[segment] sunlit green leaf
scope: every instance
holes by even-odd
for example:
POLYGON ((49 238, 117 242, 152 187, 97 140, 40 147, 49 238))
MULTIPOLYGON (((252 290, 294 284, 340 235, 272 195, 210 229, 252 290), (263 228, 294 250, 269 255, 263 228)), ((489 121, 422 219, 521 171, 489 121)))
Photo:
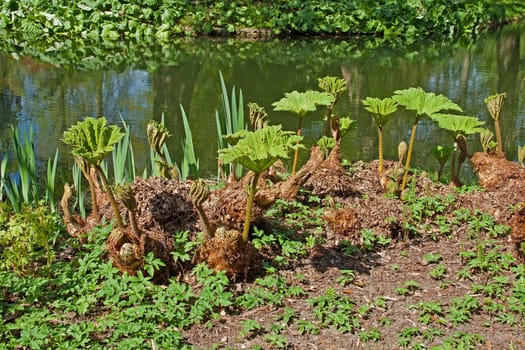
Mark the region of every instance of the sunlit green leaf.
POLYGON ((404 90, 396 90, 394 93, 393 99, 408 110, 415 111, 417 120, 423 117, 430 117, 439 112, 450 110, 461 112, 463 111, 461 107, 452 101, 447 97, 443 95, 437 95, 434 93, 425 92, 421 87, 412 87, 404 90))
POLYGON ((318 105, 330 105, 334 101, 334 97, 330 93, 309 90, 304 92, 293 91, 285 94, 285 97, 278 101, 273 103, 272 105, 276 111, 286 111, 294 113, 301 117, 302 117, 308 112, 312 112, 316 110, 318 105))
POLYGON ((283 159, 288 158, 288 152, 298 147, 297 142, 303 139, 301 136, 297 136, 293 132, 283 131, 280 125, 271 126, 251 132, 242 131, 241 136, 236 144, 232 147, 223 149, 219 151, 219 157, 225 163, 237 163, 257 173, 259 173, 267 169, 279 159, 283 159))
POLYGON ((389 120, 391 115, 397 111, 398 102, 397 102, 392 98, 387 98, 381 99, 372 97, 368 97, 361 102, 364 106, 365 110, 369 111, 373 116, 375 122, 378 127, 382 128, 389 120))
POLYGON ((431 116, 432 120, 436 121, 441 128, 451 131, 455 135, 461 134, 466 135, 472 134, 480 132, 485 122, 481 121, 476 117, 472 117, 459 115, 449 114, 442 114, 438 113, 431 116))
POLYGON ((117 126, 111 125, 107 125, 107 120, 103 117, 97 118, 87 117, 86 119, 77 123, 64 132, 62 142, 73 147, 72 154, 76 157, 82 158, 93 164, 99 164, 108 154, 112 152, 114 146, 124 135, 117 126))

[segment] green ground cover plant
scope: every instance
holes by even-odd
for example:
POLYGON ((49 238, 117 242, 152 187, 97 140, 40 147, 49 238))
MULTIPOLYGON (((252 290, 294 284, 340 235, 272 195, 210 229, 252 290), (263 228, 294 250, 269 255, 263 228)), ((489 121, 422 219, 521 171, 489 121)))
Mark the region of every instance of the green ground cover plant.
MULTIPOLYGON (((141 349, 150 349, 153 343, 159 348, 193 348, 185 342, 184 333, 196 325, 205 324, 212 328, 218 326, 215 322, 231 313, 236 314, 271 307, 279 311, 269 324, 253 318, 239 323, 239 338, 279 347, 289 343, 291 338, 286 328, 296 329, 298 334, 316 336, 332 328, 343 334, 352 334, 368 344, 380 343, 392 321, 381 322, 372 327, 368 320, 374 316, 377 309, 390 309, 392 295, 370 304, 344 293, 356 283, 356 276, 362 281, 363 273, 353 270, 341 270, 340 278, 334 278, 334 287, 316 292, 306 288, 311 277, 290 278, 286 267, 273 266, 263 275, 241 291, 235 291, 225 274, 217 274, 202 264, 196 266, 189 272, 195 281, 191 283, 173 280, 166 286, 153 284, 150 279, 162 263, 151 256, 146 257, 143 272, 135 276, 123 275, 108 261, 103 261, 103 244, 112 226, 104 226, 92 231, 88 236, 88 242, 82 245, 62 235, 49 242, 56 256, 73 245, 77 251, 71 261, 52 260, 46 268, 39 267, 30 274, 16 274, 11 271, 0 272, 2 295, 0 306, 4 319, 0 326, 3 347, 41 349, 52 348, 124 348, 130 346, 141 349), (302 301, 308 305, 307 309, 288 304, 291 300, 302 301), (16 295, 16 299, 7 299, 7 295, 16 295), (23 331, 31 326, 32 332, 23 331)), ((417 311, 414 322, 422 326, 406 327, 398 331, 397 345, 404 348, 432 347, 438 349, 459 346, 474 348, 487 341, 486 337, 474 333, 464 332, 446 333, 447 325, 457 326, 470 323, 478 314, 489 313, 496 322, 519 328, 524 316, 525 284, 523 264, 517 264, 496 241, 486 240, 497 224, 480 215, 471 215, 468 222, 478 221, 464 250, 457 255, 462 258, 462 266, 470 270, 470 280, 452 276, 452 281, 468 283, 471 293, 452 298, 448 304, 432 299, 407 304, 405 309, 417 311)), ((422 290, 421 282, 411 279, 403 279, 396 294, 409 298, 422 290)), ((179 233, 180 259, 188 259, 197 248, 188 234, 179 233)), ((278 249, 285 246, 294 236, 280 235, 276 238, 262 238, 272 236, 265 233, 261 238, 261 247, 268 245, 278 249)), ((446 252, 434 250, 425 255, 430 264, 441 261, 446 252)), ((298 256, 289 257, 282 255, 294 265, 298 256)), ((293 213, 282 206, 284 218, 293 213)), ((46 257, 34 257, 35 261, 45 261, 46 257)), ((442 235, 439 240, 448 240, 442 235)))

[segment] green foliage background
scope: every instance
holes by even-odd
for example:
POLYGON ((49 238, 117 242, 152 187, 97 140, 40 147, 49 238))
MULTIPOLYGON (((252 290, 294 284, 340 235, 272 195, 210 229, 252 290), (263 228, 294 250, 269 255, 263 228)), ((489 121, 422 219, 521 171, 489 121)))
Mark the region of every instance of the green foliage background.
POLYGON ((513 0, 409 0, 352 1, 300 0, 254 1, 243 0, 231 1, 150 0, 118 1, 85 0, 81 1, 48 0, 20 1, 11 0, 0 3, 0 50, 17 55, 35 56, 48 62, 59 53, 62 61, 79 62, 87 66, 92 58, 103 56, 110 61, 117 60, 119 55, 134 57, 126 48, 131 45, 133 52, 140 52, 142 59, 147 60, 152 53, 144 48, 156 44, 163 46, 173 45, 173 39, 199 35, 240 35, 261 30, 264 36, 319 35, 362 36, 380 38, 382 42, 408 44, 420 38, 446 39, 457 38, 472 39, 490 25, 497 25, 522 16, 525 11, 525 2, 513 0))
POLYGON ((4 1, 2 7, 2 18, 0 24, 3 29, 24 33, 27 37, 72 35, 76 34, 86 38, 98 38, 103 40, 134 39, 139 40, 153 37, 160 41, 167 40, 174 34, 207 34, 224 31, 233 33, 242 28, 267 28, 274 34, 307 34, 330 33, 353 34, 381 34, 386 36, 457 35, 476 33, 488 23, 498 23, 509 20, 523 12, 523 3, 515 0, 419 0, 401 1, 397 0, 363 1, 290 0, 262 1, 239 0, 235 1, 148 0, 120 1, 115 0, 105 1, 95 0, 73 1, 58 0, 54 1, 4 1))

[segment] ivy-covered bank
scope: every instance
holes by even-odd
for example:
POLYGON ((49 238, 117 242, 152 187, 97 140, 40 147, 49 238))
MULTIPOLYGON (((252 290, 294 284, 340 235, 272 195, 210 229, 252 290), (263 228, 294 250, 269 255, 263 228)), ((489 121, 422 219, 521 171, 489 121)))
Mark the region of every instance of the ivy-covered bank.
POLYGON ((378 35, 390 40, 398 38, 412 40, 418 37, 434 36, 441 37, 474 36, 490 24, 499 24, 521 16, 525 11, 525 4, 519 0, 385 0, 372 1, 352 0, 347 1, 327 0, 268 0, 258 1, 244 0, 226 1, 204 0, 200 1, 188 0, 52 0, 8 0, 0 3, 0 36, 2 40, 26 41, 30 42, 44 40, 59 43, 70 38, 81 38, 85 40, 143 40, 165 42, 176 36, 219 34, 263 33, 267 35, 378 35))

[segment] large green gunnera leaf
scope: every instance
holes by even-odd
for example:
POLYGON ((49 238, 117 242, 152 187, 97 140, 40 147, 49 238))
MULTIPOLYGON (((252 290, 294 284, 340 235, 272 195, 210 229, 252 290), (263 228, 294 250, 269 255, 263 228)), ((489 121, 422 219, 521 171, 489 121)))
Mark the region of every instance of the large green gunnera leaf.
POLYGON ((463 111, 461 107, 452 101, 447 97, 443 95, 437 95, 433 93, 425 92, 422 88, 418 87, 416 88, 412 87, 407 89, 394 91, 393 99, 408 110, 415 111, 418 118, 425 116, 427 117, 431 117, 435 114, 441 111, 450 110, 461 112, 463 111))
POLYGON ((447 114, 439 114, 439 113, 432 116, 432 119, 438 123, 439 127, 451 131, 455 137, 459 134, 467 135, 472 134, 478 133, 483 129, 481 128, 486 122, 481 121, 476 117, 472 117, 459 115, 447 114))
POLYGON ((315 111, 318 105, 322 105, 329 106, 334 100, 334 96, 326 92, 322 92, 311 90, 304 92, 293 91, 285 94, 285 97, 278 101, 273 103, 274 110, 279 111, 286 111, 294 113, 301 117, 302 117, 308 112, 315 111))
POLYGON ((73 147, 72 154, 76 157, 84 159, 93 164, 98 165, 113 150, 114 146, 124 135, 117 126, 107 124, 105 117, 95 118, 89 117, 84 120, 77 123, 64 132, 62 142, 73 147))

